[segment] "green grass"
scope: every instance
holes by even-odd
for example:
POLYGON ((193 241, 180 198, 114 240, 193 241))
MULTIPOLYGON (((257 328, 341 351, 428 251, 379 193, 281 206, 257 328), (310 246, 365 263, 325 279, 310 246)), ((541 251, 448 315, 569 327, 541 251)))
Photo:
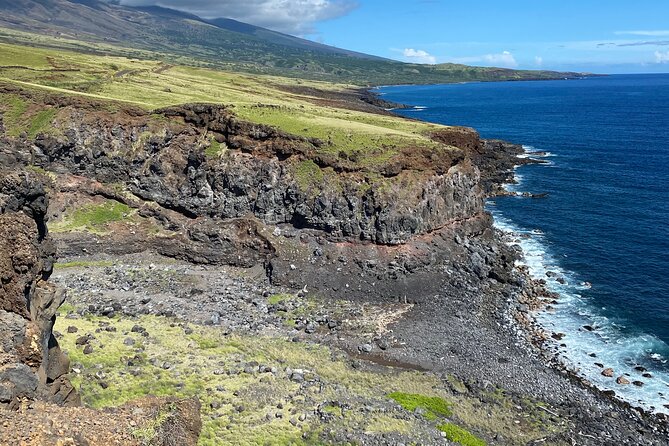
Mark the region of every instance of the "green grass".
POLYGON ((45 132, 49 128, 57 113, 56 109, 51 108, 42 110, 32 117, 27 132, 28 138, 33 138, 39 134, 45 132))
MULTIPOLYGON (((374 372, 354 369, 345 355, 323 346, 261 336, 224 335, 215 327, 192 326, 193 334, 184 334, 183 328, 164 317, 144 316, 137 319, 110 318, 87 316, 77 319, 62 318, 72 308, 61 308, 55 329, 64 335, 59 341, 75 367, 83 367, 84 373, 71 375, 73 383, 80 393, 85 404, 97 408, 116 406, 146 395, 188 397, 195 395, 202 401, 203 428, 200 445, 232 444, 254 446, 259 444, 308 446, 333 443, 319 440, 317 432, 322 428, 313 414, 320 404, 337 418, 328 428, 391 432, 413 432, 415 421, 406 421, 400 412, 389 412, 378 416, 350 417, 337 407, 328 408, 331 401, 368 399, 375 404, 383 404, 390 389, 402 389, 410 392, 425 391, 438 385, 439 381, 433 376, 407 371, 374 372), (299 385, 287 379, 283 371, 285 367, 304 369, 307 376, 317 376, 324 385, 319 392, 298 393, 299 385), (239 370, 252 361, 279 369, 276 376, 269 373, 220 373, 216 370, 239 370), (93 335, 93 353, 85 355, 81 346, 75 344, 77 338, 89 333, 93 335), (284 406, 284 418, 265 419, 266 412, 276 412, 279 402, 284 406), (150 334, 146 337, 130 331, 135 324, 145 327, 150 334), (289 420, 301 414, 310 416, 294 427, 289 420), (67 327, 72 325, 78 328, 77 333, 67 333, 67 327), (135 345, 125 345, 124 340, 129 337, 135 340, 135 345), (235 408, 242 403, 247 409, 238 413, 235 408), (115 326, 116 332, 103 330, 108 325, 115 326), (161 366, 167 361, 173 365, 168 370, 161 366), (96 372, 104 372, 104 377, 99 379, 94 376, 96 372), (108 384, 107 389, 99 386, 101 379, 108 384), (221 407, 211 408, 215 401, 221 407), (133 366, 126 365, 131 359, 133 366)), ((149 431, 136 433, 143 438, 151 435, 149 431)))
POLYGON ((323 172, 317 164, 311 160, 304 160, 298 164, 295 170, 295 178, 297 183, 301 190, 306 191, 312 188, 317 187, 323 182, 324 178, 323 172))
POLYGON ((455 442, 464 446, 486 446, 486 442, 468 431, 452 423, 446 423, 438 426, 438 429, 445 433, 448 440, 455 442))
MULTIPOLYGON (((383 370, 354 366, 346 353, 318 344, 293 341, 289 338, 254 335, 227 334, 217 327, 191 325, 187 334, 179 320, 154 316, 108 318, 88 315, 75 319, 65 319, 66 314, 78 310, 67 303, 61 307, 54 329, 64 335, 58 340, 78 372, 70 375, 85 404, 95 408, 117 406, 146 395, 185 397, 197 396, 202 403, 203 430, 200 445, 236 444, 241 446, 270 445, 289 445, 306 446, 338 443, 324 439, 330 431, 390 433, 402 433, 419 439, 417 432, 433 432, 439 428, 463 445, 482 446, 462 430, 447 425, 451 416, 461 425, 492 436, 498 435, 501 443, 520 446, 565 428, 554 421, 536 423, 528 409, 519 410, 515 401, 500 394, 498 400, 482 403, 478 395, 454 394, 448 392, 439 378, 429 373, 388 368, 383 370), (308 380, 317 377, 319 385, 299 392, 300 385, 289 380, 284 371, 286 367, 303 369, 308 380), (242 372, 249 362, 276 368, 278 374, 242 372), (95 336, 91 343, 94 352, 84 356, 82 347, 76 345, 76 339, 87 334, 95 336), (336 417, 324 426, 316 414, 317 408, 336 417), (276 413, 278 404, 284 405, 283 418, 265 417, 266 413, 276 413), (359 408, 367 405, 388 408, 378 412, 360 412, 359 408), (134 325, 146 327, 148 337, 131 331, 134 325), (406 411, 414 411, 421 408, 424 417, 406 417, 406 411), (306 414, 307 419, 293 426, 289 419, 306 414), (351 410, 341 410, 334 401, 351 403, 351 410), (77 333, 68 333, 68 326, 78 327, 77 333), (125 345, 125 338, 135 339, 134 345, 125 345), (246 407, 241 413, 235 410, 240 404, 246 407), (106 331, 106 326, 114 326, 116 332, 106 331), (96 372, 105 373, 101 379, 95 376, 96 372), (108 386, 104 389, 99 382, 104 381, 108 386), (163 368, 165 361, 172 367, 163 368)), ((277 303, 289 298, 288 294, 267 298, 277 303)))
MULTIPOLYGON (((79 35, 86 41, 59 36, 54 37, 32 33, 0 28, 0 40, 18 42, 35 47, 43 47, 138 58, 159 59, 170 64, 200 66, 232 70, 256 74, 279 75, 293 78, 325 80, 331 82, 343 82, 361 85, 379 85, 417 83, 446 83, 450 82, 515 80, 545 78, 563 78, 566 74, 543 71, 511 70, 450 64, 430 65, 401 63, 396 61, 349 57, 296 48, 289 46, 276 45, 276 36, 269 37, 270 41, 256 37, 247 37, 198 22, 185 20, 155 23, 149 22, 140 24, 134 19, 124 29, 124 41, 116 45, 101 42, 112 36, 112 40, 118 40, 118 35, 105 34, 106 27, 100 27, 100 33, 96 36, 79 35)), ((41 69, 51 68, 52 64, 38 52, 27 55, 14 49, 4 56, 0 51, 0 65, 20 65, 26 61, 41 69)), ((39 33, 43 31, 39 24, 28 20, 26 25, 39 33)), ((49 23, 49 28, 58 29, 65 35, 69 34, 70 29, 49 23)), ((122 64, 111 62, 107 65, 116 72, 123 70, 122 64)), ((67 65, 57 64, 61 68, 67 65)))
POLYGON ((227 148, 224 144, 219 143, 216 139, 212 138, 210 142, 209 146, 205 151, 206 156, 212 158, 220 156, 224 153, 227 148))
POLYGON ((51 129, 51 124, 57 113, 57 109, 49 107, 35 112, 30 112, 29 109, 31 104, 21 96, 13 94, 5 94, 0 97, 0 112, 2 112, 4 125, 9 136, 16 137, 25 131, 29 138, 33 138, 39 134, 47 131, 51 129))
POLYGON ((6 133, 10 136, 15 137, 19 136, 23 129, 22 120, 23 115, 27 112, 28 106, 27 102, 21 97, 14 95, 4 95, 0 97, 3 110, 3 121, 6 129, 6 133))
POLYGON ((221 344, 216 340, 199 335, 195 335, 191 337, 197 344, 199 349, 204 350, 213 349, 219 346, 221 344))
POLYGON ((126 205, 112 200, 106 200, 104 203, 87 205, 74 211, 70 214, 65 216, 63 220, 50 225, 50 229, 55 232, 79 231, 83 230, 91 232, 104 232, 105 227, 110 223, 128 220, 134 215, 135 211, 126 205))
MULTIPOLYGON (((286 88, 305 87, 328 91, 342 91, 353 87, 346 85, 262 75, 243 74, 188 66, 175 66, 166 71, 159 71, 164 62, 156 60, 85 54, 61 50, 31 48, 0 43, 0 54, 6 51, 17 57, 14 63, 38 70, 43 70, 43 61, 48 58, 56 66, 69 68, 74 71, 38 71, 22 69, 0 69, 0 80, 31 90, 39 90, 131 104, 149 110, 186 103, 202 102, 223 104, 230 107, 239 118, 255 123, 273 126, 288 133, 324 141, 318 152, 337 156, 341 153, 356 159, 356 163, 372 167, 391 158, 403 147, 438 147, 429 137, 438 125, 408 120, 394 116, 380 115, 316 104, 313 97, 289 93, 286 88), (122 78, 114 75, 119 71, 128 71, 122 78)), ((2 102, 12 101, 9 122, 22 123, 22 128, 11 126, 13 137, 25 130, 33 135, 46 129, 54 112, 41 111, 34 116, 23 117, 27 109, 26 101, 15 95, 6 95, 2 102)), ((224 153, 225 147, 211 139, 205 151, 210 158, 224 153)), ((113 112, 114 105, 110 102, 109 109, 113 112)))
POLYGON ((275 305, 285 301, 290 300, 294 297, 293 296, 289 294, 277 294, 270 296, 268 299, 268 304, 273 305, 275 305))
POLYGON ((393 392, 388 395, 388 397, 394 400, 406 410, 413 412, 417 409, 422 409, 424 412, 424 417, 429 420, 435 420, 441 417, 449 417, 452 413, 451 404, 442 398, 426 396, 419 394, 413 394, 398 392, 393 392))
POLYGON ((70 313, 75 311, 77 309, 72 305, 67 303, 63 303, 58 309, 58 311, 61 316, 65 316, 70 313))

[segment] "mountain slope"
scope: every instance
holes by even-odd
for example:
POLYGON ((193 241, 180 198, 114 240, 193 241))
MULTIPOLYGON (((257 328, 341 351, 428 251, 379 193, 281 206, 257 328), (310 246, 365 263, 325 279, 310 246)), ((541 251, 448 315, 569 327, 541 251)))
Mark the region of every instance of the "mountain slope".
POLYGON ((289 35, 226 18, 219 18, 207 21, 220 28, 257 37, 266 40, 270 40, 278 44, 310 51, 315 51, 372 60, 383 60, 391 62, 389 59, 348 50, 338 48, 289 35))
MULTIPOLYGON (((103 52, 121 55, 128 55, 127 48, 161 53, 162 60, 183 62, 188 58, 188 63, 251 72, 358 84, 437 83, 484 80, 541 79, 572 77, 580 74, 539 71, 523 71, 488 68, 476 68, 450 64, 433 66, 403 63, 320 44, 229 19, 204 20, 194 15, 160 7, 131 8, 99 0, 0 0, 0 28, 44 35, 53 37, 48 46, 65 47, 64 38, 88 43, 91 51, 102 52, 96 45, 105 45, 103 52)), ((5 32, 4 41, 14 41, 10 33, 5 32)))

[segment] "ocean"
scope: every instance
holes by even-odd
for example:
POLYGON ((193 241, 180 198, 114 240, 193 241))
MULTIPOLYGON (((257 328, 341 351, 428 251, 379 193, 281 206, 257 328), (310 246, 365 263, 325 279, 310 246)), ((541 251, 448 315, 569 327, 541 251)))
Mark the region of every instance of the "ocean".
POLYGON ((566 334, 555 346, 564 363, 603 389, 610 389, 629 402, 657 412, 669 412, 669 208, 669 75, 618 75, 574 80, 382 87, 378 91, 384 99, 415 106, 396 112, 408 117, 444 124, 475 127, 484 138, 498 138, 524 145, 528 152, 541 152, 548 164, 523 166, 516 170, 518 183, 511 190, 549 194, 545 199, 498 197, 487 203, 498 227, 523 249, 531 274, 547 280, 550 288, 562 295, 553 312, 539 312, 536 320, 549 331, 566 334), (545 274, 550 271, 567 280, 563 284, 545 274), (615 377, 603 377, 602 370, 611 367, 615 377), (615 382, 620 375, 631 383, 622 386, 615 382))

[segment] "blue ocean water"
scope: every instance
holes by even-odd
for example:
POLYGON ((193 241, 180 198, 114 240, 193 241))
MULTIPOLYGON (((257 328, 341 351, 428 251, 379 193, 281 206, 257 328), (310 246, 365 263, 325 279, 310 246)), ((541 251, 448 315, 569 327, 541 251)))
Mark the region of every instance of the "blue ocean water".
POLYGON ((555 311, 538 314, 538 321, 548 329, 567 334, 556 346, 565 362, 601 387, 613 390, 628 401, 669 414, 669 368, 669 159, 669 75, 614 75, 580 80, 454 84, 450 85, 385 87, 379 90, 385 99, 417 107, 397 112, 406 116, 444 124, 475 127, 485 138, 499 138, 527 146, 528 151, 549 151, 548 166, 531 165, 518 168, 516 190, 550 194, 545 199, 497 198, 489 205, 498 225, 523 247, 527 264, 534 275, 547 279, 551 288, 563 295, 555 311), (644 386, 615 384, 615 379, 603 377, 596 362, 615 369, 616 377, 627 373, 627 380, 642 382, 644 386), (545 276, 547 271, 558 272, 568 280, 564 285, 545 276), (592 283, 591 289, 580 285, 584 282, 592 283))

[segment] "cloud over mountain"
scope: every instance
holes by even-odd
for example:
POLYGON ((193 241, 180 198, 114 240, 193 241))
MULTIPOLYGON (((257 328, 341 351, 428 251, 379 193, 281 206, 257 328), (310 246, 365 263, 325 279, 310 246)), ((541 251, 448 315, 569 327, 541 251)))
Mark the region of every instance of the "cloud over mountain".
POLYGON ((242 2, 234 0, 121 0, 121 4, 129 6, 158 6, 175 9, 192 13, 204 18, 212 18, 225 17, 290 34, 301 35, 313 33, 315 23, 343 16, 358 6, 354 0, 246 0, 242 2))
POLYGON ((427 64, 436 64, 436 57, 423 50, 418 50, 411 48, 406 48, 402 51, 404 56, 408 61, 413 62, 427 64))
POLYGON ((503 51, 502 53, 494 54, 488 54, 483 57, 483 61, 489 64, 502 67, 509 68, 514 68, 518 66, 518 64, 513 54, 508 51, 503 51))

